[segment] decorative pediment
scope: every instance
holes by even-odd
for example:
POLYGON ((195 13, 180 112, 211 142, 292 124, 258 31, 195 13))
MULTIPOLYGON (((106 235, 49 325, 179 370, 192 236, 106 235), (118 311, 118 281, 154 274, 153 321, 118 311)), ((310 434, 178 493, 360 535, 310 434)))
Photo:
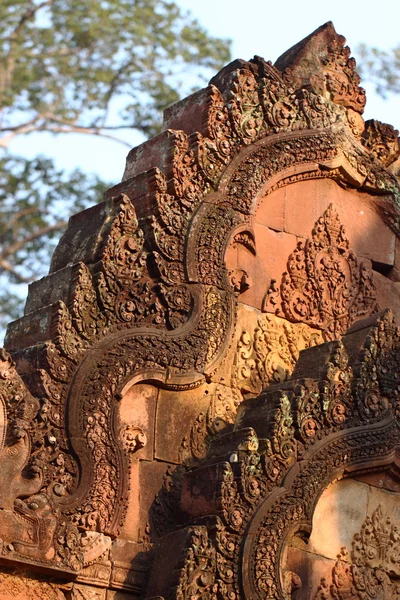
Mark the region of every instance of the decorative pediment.
POLYGON ((359 86, 361 80, 356 70, 356 64, 349 47, 345 45, 346 40, 343 36, 337 35, 332 23, 329 22, 319 28, 309 36, 285 52, 277 61, 275 66, 284 73, 284 77, 297 87, 310 87, 321 96, 328 97, 334 103, 351 109, 362 115, 366 103, 365 90, 359 86))
MULTIPOLYGON (((360 317, 371 316, 395 287, 398 266, 391 250, 400 231, 398 214, 399 182, 390 170, 400 153, 397 132, 385 124, 362 121, 364 95, 345 41, 328 23, 280 58, 275 66, 259 57, 229 64, 205 88, 167 111, 162 134, 130 152, 123 181, 108 192, 104 202, 73 218, 53 257, 50 275, 31 286, 24 317, 9 326, 5 351, 0 355, 0 465, 5 483, 0 493, 0 562, 29 566, 29 570, 59 573, 68 581, 71 599, 107 590, 144 596, 154 556, 163 554, 164 583, 158 585, 157 558, 147 593, 182 598, 201 596, 232 598, 283 597, 279 554, 289 526, 311 521, 313 504, 325 484, 360 464, 392 459, 397 449, 398 333, 389 314, 362 339, 360 317), (301 184, 324 181, 358 195, 389 240, 390 249, 376 261, 375 284, 369 268, 350 247, 356 239, 353 230, 347 239, 336 210, 335 193, 315 214, 297 248, 281 214, 273 214, 272 222, 256 223, 257 211, 275 213, 274 194, 301 184), (247 293, 266 282, 254 276, 254 265, 269 261, 268 250, 262 255, 255 225, 289 245, 287 271, 271 286, 266 306, 248 301, 247 293), (174 563, 165 538, 185 532, 180 560, 174 563)), ((300 574, 284 572, 285 589, 299 584, 300 574)))
MULTIPOLYGON (((373 325, 346 335, 341 342, 331 342, 304 350, 290 381, 274 385, 257 397, 241 404, 233 431, 212 438, 206 459, 184 476, 179 508, 188 521, 205 519, 205 523, 195 531, 202 544, 189 542, 176 597, 187 598, 217 590, 222 596, 283 599, 302 586, 301 577, 296 572, 284 570, 285 545, 296 530, 304 538, 310 533, 312 516, 318 497, 330 482, 361 471, 370 462, 373 466, 397 464, 395 456, 399 451, 398 399, 397 384, 388 388, 384 379, 390 365, 398 367, 400 336, 391 314, 387 312, 373 325), (195 501, 198 488, 203 490, 200 503, 195 501), (207 548, 207 561, 202 561, 202 547, 207 548)), ((354 535, 350 562, 344 553, 333 567, 331 585, 324 579, 310 598, 344 598, 353 589, 354 597, 395 597, 396 583, 389 578, 397 575, 399 558, 397 527, 379 506, 365 521, 359 534, 354 535), (378 595, 361 595, 368 581, 378 595), (386 585, 393 591, 385 596, 386 585)), ((167 590, 159 587, 157 593, 169 595, 167 590)))

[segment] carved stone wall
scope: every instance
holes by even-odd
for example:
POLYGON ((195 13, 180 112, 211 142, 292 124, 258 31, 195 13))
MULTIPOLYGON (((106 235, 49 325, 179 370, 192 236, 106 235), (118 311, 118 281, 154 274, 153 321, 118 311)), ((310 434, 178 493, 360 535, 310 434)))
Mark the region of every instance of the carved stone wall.
MULTIPOLYGON (((329 22, 282 56, 274 66, 260 57, 231 63, 212 79, 209 86, 166 110, 163 133, 129 153, 123 181, 109 190, 103 203, 73 217, 54 254, 49 275, 30 286, 24 317, 10 324, 0 360, 0 468, 6 485, 0 490, 0 596, 40 587, 43 598, 199 598, 344 598, 359 593, 366 577, 382 597, 397 597, 396 570, 363 561, 346 538, 347 555, 326 556, 318 544, 323 532, 318 520, 334 481, 348 477, 377 496, 378 481, 383 481, 382 513, 397 490, 399 339, 393 315, 400 317, 399 225, 398 134, 391 126, 361 118, 366 98, 344 39, 329 22), (332 562, 310 579, 308 559, 332 562), (392 309, 377 321, 377 311, 392 309)), ((383 521, 371 504, 351 530, 364 549, 367 523, 383 521)), ((354 499, 350 490, 343 499, 350 511, 354 499)), ((395 520, 388 535, 395 550, 395 520)))
POLYGON ((285 568, 290 572, 298 572, 302 581, 307 583, 296 592, 296 598, 318 600, 334 598, 395 598, 399 593, 398 577, 400 556, 399 551, 398 524, 400 507, 398 485, 391 485, 389 490, 381 488, 382 474, 377 473, 372 485, 352 479, 347 479, 333 484, 324 491, 315 509, 311 534, 307 544, 298 537, 293 540, 292 545, 288 548, 285 568))

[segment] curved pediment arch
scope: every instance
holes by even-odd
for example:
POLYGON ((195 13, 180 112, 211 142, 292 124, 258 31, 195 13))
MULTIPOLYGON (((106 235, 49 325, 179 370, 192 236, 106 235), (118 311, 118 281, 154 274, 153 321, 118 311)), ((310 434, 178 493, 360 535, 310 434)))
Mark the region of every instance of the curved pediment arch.
MULTIPOLYGON (((178 584, 176 597, 185 598, 212 592, 223 597, 250 598, 323 598, 322 591, 330 592, 325 575, 332 573, 333 586, 351 587, 350 562, 343 554, 322 569, 318 561, 308 567, 320 573, 321 584, 309 589, 314 582, 308 573, 305 556, 299 564, 297 550, 317 554, 315 541, 327 529, 326 535, 332 546, 341 532, 329 529, 329 522, 312 521, 322 495, 335 482, 345 480, 372 482, 371 491, 378 488, 377 480, 386 481, 379 489, 387 489, 393 506, 398 502, 400 457, 398 413, 399 333, 391 313, 387 312, 374 322, 365 323, 346 335, 341 342, 329 342, 304 351, 292 376, 286 383, 273 385, 260 395, 242 403, 232 430, 211 440, 208 456, 185 473, 180 500, 180 511, 185 521, 180 529, 166 537, 164 543, 173 544, 175 539, 185 539, 185 545, 180 557, 168 561, 168 568, 163 565, 165 547, 161 539, 154 567, 154 580, 150 578, 148 597, 159 596, 167 597, 170 591, 164 569, 176 574, 178 584), (341 582, 339 572, 345 565, 350 573, 345 583, 341 582), (306 546, 311 533, 314 545, 306 546), (156 575, 163 568, 161 579, 156 575)), ((396 567, 382 557, 363 553, 360 543, 367 544, 368 531, 354 538, 353 563, 371 570, 358 576, 375 580, 374 589, 380 593, 383 580, 395 596, 395 584, 389 581, 396 567), (382 571, 381 584, 376 567, 382 571)), ((362 499, 344 495, 342 510, 355 511, 362 503, 362 499)), ((384 521, 382 508, 360 521, 363 533, 372 519, 384 521)), ((326 564, 326 557, 321 550, 319 561, 326 564)), ((372 492, 382 501, 384 492, 372 492)), ((388 535, 394 546, 398 537, 388 535)))
MULTIPOLYGON (((173 506, 163 506, 162 474, 156 469, 194 463, 206 454, 209 437, 233 427, 237 409, 272 383, 284 383, 301 364, 300 351, 311 353, 326 340, 339 340, 349 326, 385 307, 396 284, 381 274, 398 266, 392 255, 398 229, 399 182, 392 172, 400 151, 397 132, 388 125, 361 119, 365 96, 344 38, 328 23, 273 65, 259 58, 231 63, 213 79, 208 87, 166 111, 163 133, 129 153, 123 181, 107 193, 105 202, 74 217, 53 256, 50 275, 31 286, 24 317, 9 326, 6 347, 14 355, 24 391, 41 406, 33 417, 29 466, 41 477, 39 489, 13 498, 19 506, 8 537, 17 536, 19 514, 48 526, 50 546, 21 542, 2 554, 9 560, 46 564, 46 568, 82 574, 118 549, 111 540, 136 528, 134 538, 124 539, 123 544, 137 544, 145 554, 160 541, 167 512, 174 522, 173 506), (362 243, 356 225, 345 236, 346 200, 360 215, 365 213, 382 239, 375 250, 362 243), (139 425, 126 423, 122 413, 136 401, 143 409, 139 425), (140 504, 131 489, 136 485, 153 490, 140 504)), ((284 392, 272 414, 268 408, 268 428, 277 427, 276 436, 269 439, 268 452, 290 453, 294 440, 278 436, 277 413, 294 419, 284 392)), ((325 418, 332 429, 340 429, 350 407, 335 400, 325 418)), ((305 414, 295 433, 298 437, 316 435, 326 427, 305 414)), ((126 584, 117 577, 140 577, 124 558, 124 567, 109 576, 118 590, 126 584)), ((257 441, 250 429, 232 454, 250 450, 257 441)), ((249 480, 243 493, 247 499, 258 496, 257 485, 249 480)), ((269 464, 272 486, 276 486, 280 462, 269 464)), ((237 506, 229 518, 242 521, 243 506, 237 506)), ((250 463, 242 468, 257 472, 258 462, 250 463)), ((223 476, 231 479, 231 491, 235 486, 229 466, 223 476)), ((215 554, 214 542, 206 541, 206 549, 215 554)), ((10 430, 16 418, 8 416, 10 430)), ((165 489, 172 478, 165 474, 165 489)))

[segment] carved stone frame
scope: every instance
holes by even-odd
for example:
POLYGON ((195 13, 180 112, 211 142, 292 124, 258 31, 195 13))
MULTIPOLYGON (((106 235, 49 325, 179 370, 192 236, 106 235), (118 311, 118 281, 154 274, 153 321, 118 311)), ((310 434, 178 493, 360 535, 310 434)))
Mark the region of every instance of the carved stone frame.
POLYGON ((383 420, 375 424, 337 432, 318 442, 303 456, 301 462, 294 464, 287 473, 280 488, 273 491, 256 510, 248 525, 244 538, 241 562, 242 584, 244 594, 243 598, 270 598, 286 600, 301 582, 294 572, 286 573, 282 567, 282 557, 286 544, 296 534, 306 541, 312 530, 312 521, 315 508, 321 495, 332 482, 362 473, 393 467, 399 479, 400 459, 400 428, 389 412, 383 420), (261 560, 260 556, 260 548, 267 549, 261 560), (257 581, 257 573, 262 574, 257 581), (261 568, 264 562, 265 570, 261 568))

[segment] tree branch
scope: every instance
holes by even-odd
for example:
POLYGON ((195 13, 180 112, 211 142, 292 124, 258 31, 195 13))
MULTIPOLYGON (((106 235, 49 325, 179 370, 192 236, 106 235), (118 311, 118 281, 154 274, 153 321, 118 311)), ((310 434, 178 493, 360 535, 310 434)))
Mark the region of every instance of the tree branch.
POLYGON ((41 228, 32 233, 21 240, 10 245, 4 249, 0 253, 0 261, 3 260, 19 251, 21 249, 27 244, 49 233, 65 228, 67 225, 67 221, 61 221, 53 225, 49 225, 41 228))
POLYGON ((131 148, 132 146, 130 143, 115 136, 108 134, 104 133, 98 129, 87 128, 79 126, 65 127, 44 127, 39 129, 42 130, 47 131, 54 134, 61 133, 72 133, 93 135, 102 137, 119 143, 131 148))
POLYGON ((55 0, 44 0, 43 2, 37 5, 32 5, 30 9, 29 7, 22 16, 17 26, 13 31, 10 36, 9 40, 15 40, 21 30, 27 21, 31 20, 35 16, 38 11, 47 6, 54 4, 55 0))
POLYGON ((26 216, 33 214, 43 212, 37 207, 30 207, 23 210, 21 210, 13 214, 8 220, 6 224, 0 234, 0 239, 4 238, 4 234, 14 227, 18 220, 26 216))
POLYGON ((103 130, 112 131, 116 131, 119 129, 129 129, 133 127, 128 125, 108 126, 99 128, 83 126, 69 123, 55 117, 44 114, 40 114, 31 120, 23 124, 11 127, 0 128, 0 132, 11 132, 0 139, 0 147, 7 148, 12 140, 16 135, 27 134, 35 132, 44 131, 55 134, 62 133, 74 133, 100 136, 119 143, 131 148, 131 144, 115 136, 103 132, 103 130), (50 124, 43 123, 34 125, 42 120, 46 120, 50 124), (59 127, 52 125, 52 123, 59 123, 59 127))
POLYGON ((17 279, 19 283, 28 283, 32 280, 31 279, 23 277, 14 267, 13 265, 6 260, 0 258, 0 271, 1 269, 10 273, 17 279))

